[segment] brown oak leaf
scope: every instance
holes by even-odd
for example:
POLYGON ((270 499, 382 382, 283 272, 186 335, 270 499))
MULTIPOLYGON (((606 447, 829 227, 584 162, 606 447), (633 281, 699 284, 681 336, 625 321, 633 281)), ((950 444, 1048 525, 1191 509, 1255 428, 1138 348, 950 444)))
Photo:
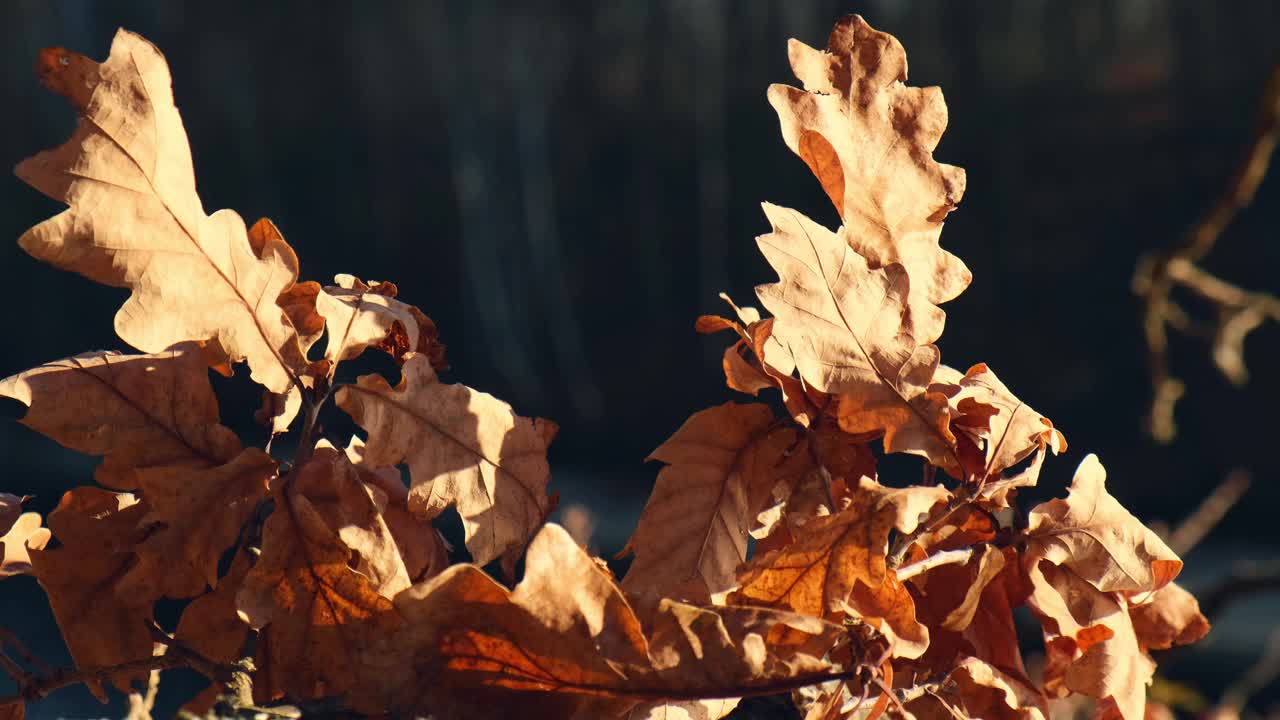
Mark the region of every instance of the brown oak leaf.
MULTIPOLYGON (((784 140, 813 170, 844 222, 839 238, 876 267, 900 264, 911 278, 909 303, 919 322, 936 311, 935 305, 957 297, 969 285, 971 274, 959 258, 940 248, 938 240, 945 216, 960 202, 966 183, 963 169, 935 162, 931 155, 947 125, 947 111, 940 88, 906 87, 907 61, 902 45, 892 35, 874 30, 860 17, 852 14, 834 27, 824 52, 792 39, 788 48, 791 68, 805 89, 773 84, 768 99, 778 114, 784 140)), ((926 325, 917 339, 921 345, 935 341, 943 328, 940 320, 926 325)))
POLYGON ((959 708, 945 708, 941 706, 942 698, 937 695, 927 695, 906 706, 918 720, 950 720, 955 717, 952 711, 958 709, 965 713, 964 717, 979 718, 986 720, 1044 720, 1048 715, 1047 700, 1028 680, 1008 674, 977 658, 969 657, 958 663, 948 676, 954 690, 946 695, 947 699, 955 701, 959 708))
POLYGON ((707 602, 711 595, 734 586, 738 567, 747 556, 748 530, 775 484, 774 470, 795 438, 795 431, 777 426, 772 412, 767 405, 726 403, 694 414, 648 458, 666 463, 623 553, 633 553, 635 558, 622 584, 628 592, 650 591, 658 595, 707 602))
POLYGON ((107 60, 100 65, 61 49, 45 52, 57 56, 43 64, 45 84, 69 98, 81 117, 69 142, 20 162, 15 171, 22 180, 54 199, 68 203, 69 209, 27 231, 18 242, 32 256, 107 285, 130 288, 132 294, 117 314, 114 328, 122 339, 145 352, 158 352, 180 341, 214 339, 231 361, 248 360, 252 378, 276 393, 284 393, 307 364, 297 332, 276 299, 296 283, 297 257, 283 240, 252 248, 242 217, 226 209, 207 216, 196 193, 190 147, 172 94, 172 80, 164 58, 154 46, 134 33, 118 31, 107 60))
POLYGON ((1156 592, 1150 602, 1142 605, 1131 607, 1129 612, 1142 650, 1166 649, 1176 645, 1184 645, 1196 642, 1206 635, 1210 629, 1209 620, 1200 612, 1198 600, 1174 581, 1156 592))
POLYGON ((385 637, 361 667, 370 677, 357 707, 384 708, 393 713, 433 713, 458 717, 509 713, 524 718, 625 717, 629 710, 677 699, 730 697, 779 680, 829 673, 829 664, 793 651, 785 644, 770 646, 765 640, 779 625, 832 639, 839 629, 812 618, 758 609, 700 608, 664 599, 644 624, 607 571, 586 554, 562 527, 547 524, 529 545, 524 579, 510 592, 471 565, 459 565, 397 596, 396 607, 408 622, 403 631, 385 637))
POLYGON ((1067 499, 1056 499, 1040 504, 1030 512, 1027 532, 1027 554, 1068 568, 1103 592, 1121 592, 1130 595, 1158 590, 1174 579, 1182 569, 1182 562, 1155 533, 1142 524, 1105 490, 1105 469, 1095 455, 1090 454, 1079 464, 1067 499))
POLYGON ((362 376, 354 386, 343 387, 336 393, 337 403, 369 432, 363 461, 373 469, 407 462, 412 480, 408 507, 422 517, 433 518, 450 505, 456 505, 462 518, 467 547, 476 563, 485 564, 501 556, 509 564, 547 515, 551 506, 545 491, 550 475, 545 453, 558 427, 553 422, 517 416, 506 402, 459 384, 441 384, 425 355, 406 354, 401 384, 394 389, 379 375, 362 376))
POLYGON ((0 396, 16 399, 30 408, 20 422, 68 447, 89 454, 106 456, 96 472, 98 482, 117 489, 136 490, 139 470, 156 467, 202 469, 224 464, 241 452, 241 443, 230 429, 220 424, 217 400, 210 384, 204 356, 195 343, 181 343, 166 351, 149 355, 124 355, 113 352, 94 352, 54 361, 0 381, 0 396), (72 404, 66 398, 77 398, 72 404))
POLYGON ((272 493, 276 508, 263 527, 261 556, 246 576, 236 598, 237 609, 253 627, 267 631, 260 639, 258 679, 265 699, 284 695, 303 699, 342 694, 351 688, 356 658, 372 633, 393 632, 397 620, 388 597, 409 585, 396 548, 353 466, 334 450, 322 448, 290 479, 272 493))
MULTIPOLYGON (((60 544, 56 549, 28 549, 33 572, 47 595, 65 642, 78 668, 108 667, 152 656, 153 644, 148 628, 157 594, 158 579, 130 576, 138 561, 132 550, 139 538, 138 524, 147 511, 146 503, 127 493, 116 493, 94 487, 81 487, 65 493, 56 509, 47 516, 49 529, 60 544)), ((120 674, 111 678, 118 688, 128 692, 130 681, 142 677, 144 673, 131 676, 120 674)), ((91 681, 87 685, 102 702, 107 700, 99 683, 91 681)))
POLYGON ((1067 567, 1036 559, 1034 555, 1023 560, 1032 588, 1027 604, 1041 620, 1045 635, 1047 662, 1044 685, 1050 695, 1074 692, 1114 702, 1124 720, 1142 720, 1147 688, 1153 677, 1155 664, 1141 648, 1125 601, 1119 593, 1102 591, 1067 567))
POLYGON ((149 530, 148 536, 137 548, 138 557, 148 567, 147 571, 162 579, 162 594, 178 598, 200 595, 208 587, 216 587, 218 580, 218 564, 223 552, 237 540, 243 526, 255 512, 257 503, 267 495, 268 482, 275 474, 277 462, 258 448, 247 448, 224 465, 201 469, 182 467, 151 468, 137 472, 139 486, 148 502, 151 511, 140 521, 149 530))

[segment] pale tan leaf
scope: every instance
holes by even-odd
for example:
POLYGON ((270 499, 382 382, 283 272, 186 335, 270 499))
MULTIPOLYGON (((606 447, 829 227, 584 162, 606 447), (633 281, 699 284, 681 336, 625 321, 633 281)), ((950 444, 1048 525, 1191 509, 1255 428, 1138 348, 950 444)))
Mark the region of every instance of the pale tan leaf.
MULTIPOLYGON (((905 52, 895 37, 872 29, 859 15, 843 18, 833 29, 825 52, 792 39, 789 48, 791 67, 805 90, 776 84, 769 89, 769 100, 777 112, 786 144, 809 165, 831 198, 844 223, 839 239, 876 266, 902 265, 911 279, 909 303, 920 320, 937 309, 932 306, 958 296, 972 279, 964 263, 937 244, 944 218, 959 202, 966 185, 963 169, 935 162, 931 156, 947 124, 947 110, 939 88, 906 87, 907 67, 905 52)), ((940 319, 917 338, 921 345, 935 341, 942 328, 940 319)))
POLYGON ((622 584, 629 593, 649 591, 661 596, 682 596, 695 601, 709 601, 710 595, 732 587, 739 565, 747 556, 748 530, 776 481, 773 470, 795 438, 795 431, 777 427, 772 412, 767 405, 726 403, 694 414, 648 458, 666 463, 624 552, 636 556, 622 584))
POLYGON ((122 339, 145 352, 158 352, 180 341, 214 339, 232 361, 248 360, 252 377, 275 393, 284 392, 307 364, 297 334, 277 299, 297 281, 297 257, 283 240, 252 248, 243 219, 229 209, 206 215, 196 191, 189 143, 173 98, 171 74, 159 50, 138 35, 120 29, 105 63, 73 77, 69 69, 85 67, 83 58, 61 50, 62 57, 79 59, 77 63, 55 63, 46 83, 68 96, 82 118, 68 143, 20 162, 15 171, 22 180, 70 208, 26 232, 18 242, 32 256, 102 283, 131 289, 131 296, 116 315, 115 329, 122 339), (59 77, 58 66, 69 70, 59 77))
POLYGON ((336 285, 322 289, 316 300, 316 310, 324 318, 328 331, 328 345, 324 356, 334 364, 356 357, 369 347, 380 345, 396 332, 397 323, 405 336, 407 350, 415 350, 422 342, 418 321, 412 312, 412 306, 395 299, 395 286, 388 283, 365 283, 351 275, 341 274, 335 277, 336 285))
MULTIPOLYGON (((948 696, 956 698, 960 707, 968 716, 985 720, 1045 720, 1048 712, 1047 699, 1032 685, 1026 680, 1006 673, 997 667, 974 657, 969 657, 960 662, 950 674, 949 678, 955 687, 954 693, 948 696)), ((927 720, 948 718, 949 714, 941 713, 936 714, 917 712, 917 717, 927 720)), ((910 709, 917 710, 917 706, 913 704, 910 709)))
POLYGON ((941 332, 942 312, 935 307, 923 316, 906 305, 910 283, 902 265, 874 266, 825 228, 794 211, 767 204, 763 206, 774 231, 757 239, 759 248, 779 275, 780 282, 756 288, 762 303, 775 316, 770 335, 793 361, 802 379, 820 391, 841 396, 839 415, 842 429, 855 434, 884 431, 886 451, 922 454, 939 466, 955 466, 954 439, 948 428, 949 412, 945 397, 925 391, 939 362, 938 349, 928 343, 941 332))
POLYGON ((29 549, 42 551, 50 537, 49 531, 42 527, 42 520, 39 514, 34 512, 20 514, 7 529, 0 523, 0 530, 4 531, 0 536, 0 579, 21 574, 28 574, 32 571, 29 549))
POLYGON ((357 385, 340 388, 336 402, 370 433, 363 459, 373 469, 407 462, 412 477, 409 508, 428 519, 455 504, 463 520, 467 546, 476 562, 482 564, 518 552, 550 511, 545 491, 550 474, 546 459, 547 448, 557 429, 553 422, 516 416, 510 406, 494 397, 464 386, 442 384, 424 355, 407 354, 400 385, 392 389, 380 375, 362 376, 357 385))
POLYGON ((1159 537, 1128 512, 1105 488, 1105 471, 1095 455, 1091 454, 1084 459, 1076 472, 1068 497, 1042 503, 1030 512, 1028 530, 1028 556, 1040 557, 1056 564, 1065 566, 1103 592, 1119 591, 1129 595, 1157 590, 1172 581, 1182 569, 1182 562, 1159 537))
POLYGON ((154 467, 210 468, 228 462, 242 450, 236 434, 218 422, 218 408, 201 350, 194 343, 184 343, 153 355, 123 355, 113 352, 87 353, 46 364, 0 381, 0 396, 16 399, 30 408, 20 422, 68 447, 89 454, 107 456, 95 473, 99 483, 120 489, 136 489, 138 470, 154 467))

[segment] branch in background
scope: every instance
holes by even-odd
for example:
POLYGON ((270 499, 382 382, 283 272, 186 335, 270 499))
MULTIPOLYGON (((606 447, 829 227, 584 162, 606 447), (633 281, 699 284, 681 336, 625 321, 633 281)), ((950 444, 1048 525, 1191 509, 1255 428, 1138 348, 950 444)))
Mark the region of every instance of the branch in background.
POLYGON ((67 669, 56 669, 50 674, 38 676, 28 674, 22 678, 14 678, 19 687, 18 692, 8 696, 0 697, 0 706, 26 701, 35 701, 41 699, 56 690, 69 686, 94 682, 103 683, 109 681, 113 675, 144 673, 181 667, 190 667, 187 658, 165 652, 165 654, 102 668, 89 668, 77 670, 67 669))
POLYGON ((1250 204, 1269 167, 1271 156, 1280 139, 1280 62, 1275 63, 1269 76, 1249 148, 1221 197, 1202 220, 1171 251, 1146 255, 1138 261, 1132 288, 1144 303, 1143 328, 1147 344, 1152 386, 1152 399, 1147 420, 1149 432, 1159 441, 1167 443, 1175 437, 1174 408, 1186 387, 1170 372, 1168 353, 1168 334, 1170 329, 1192 336, 1208 336, 1215 365, 1232 383, 1242 384, 1248 380, 1243 357, 1243 342, 1248 333, 1269 319, 1280 324, 1280 299, 1270 294, 1246 290, 1210 274, 1198 265, 1213 248, 1220 236, 1239 211, 1250 204), (1217 319, 1206 333, 1170 295, 1175 287, 1187 288, 1217 308, 1217 319))
POLYGON ((1251 477, 1248 471, 1241 469, 1235 469, 1228 474, 1227 478, 1204 499, 1195 511, 1180 524, 1167 538, 1167 544, 1178 556, 1184 556, 1198 544, 1208 532, 1218 525, 1227 512, 1236 504, 1251 485, 1251 477))

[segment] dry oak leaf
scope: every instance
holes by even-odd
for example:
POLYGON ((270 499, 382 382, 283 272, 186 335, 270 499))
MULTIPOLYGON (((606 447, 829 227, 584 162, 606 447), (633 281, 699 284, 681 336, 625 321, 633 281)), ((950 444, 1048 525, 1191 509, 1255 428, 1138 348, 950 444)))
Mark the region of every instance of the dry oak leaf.
POLYGON ((1181 570, 1182 562, 1155 533, 1142 524, 1105 490, 1105 469, 1094 454, 1090 454, 1079 464, 1067 499, 1056 499, 1040 504, 1030 512, 1027 532, 1027 557, 1041 558, 1070 569, 1102 592, 1121 592, 1127 595, 1155 591, 1171 582, 1181 570))
POLYGON ((32 570, 28 548, 36 550, 43 550, 50 536, 49 530, 42 527, 42 519, 38 513, 21 513, 7 528, 0 522, 0 530, 4 531, 0 536, 0 579, 21 574, 29 574, 32 570))
MULTIPOLYGON (((214 590, 192 600, 182 612, 174 636, 188 647, 211 661, 229 664, 239 658, 249 627, 237 609, 236 598, 251 564, 251 556, 242 548, 236 554, 226 575, 222 577, 214 590)), ((214 683, 201 693, 184 704, 182 709, 201 716, 210 709, 223 690, 220 684, 214 683)), ((268 697, 259 697, 260 701, 268 701, 268 697)))
MULTIPOLYGON (((843 18, 833 29, 824 52, 792 39, 788 49, 791 68, 805 89, 773 84, 767 96, 778 115, 784 140, 812 169, 843 219, 839 237, 874 267, 902 264, 911 279, 909 303, 920 322, 940 304, 961 294, 972 278, 962 261, 938 245, 944 217, 959 203, 966 185, 963 169, 935 162, 931 156, 947 124, 947 111, 940 88, 906 87, 907 63, 904 49, 894 36, 874 30, 858 15, 843 18)), ((942 330, 941 320, 916 337, 921 344, 934 342, 942 330)))
MULTIPOLYGON (((949 680, 955 689, 943 696, 954 702, 966 717, 988 720, 1045 720, 1048 714, 1047 699, 1025 679, 1010 675, 977 658, 969 657, 959 662, 949 674, 949 680)), ((907 704, 907 708, 920 720, 950 720, 955 717, 950 708, 943 708, 940 696, 926 695, 918 700, 907 704)))
POLYGON ((124 355, 113 352, 92 352, 51 362, 0 381, 0 396, 16 399, 30 408, 20 422, 68 447, 89 454, 106 456, 95 475, 99 483, 122 490, 137 489, 140 469, 159 467, 202 469, 227 463, 241 451, 241 443, 230 429, 219 424, 218 406, 201 349, 194 343, 182 343, 162 352, 149 355, 124 355))
POLYGON ((1016 397, 984 363, 973 366, 952 385, 935 384, 930 386, 949 396, 955 415, 952 419, 953 429, 976 440, 982 451, 980 467, 969 468, 971 476, 979 478, 994 476, 1016 465, 1034 452, 1046 449, 1058 455, 1068 449, 1065 437, 1051 422, 1016 397))
POLYGON ((841 395, 838 416, 843 430, 855 434, 883 431, 886 452, 909 452, 926 456, 934 465, 955 467, 954 439, 948 427, 950 413, 945 396, 925 391, 939 363, 939 351, 923 337, 932 333, 920 328, 937 322, 939 335, 942 319, 940 309, 922 318, 906 305, 909 281, 901 264, 874 267, 827 229, 792 210, 767 204, 763 205, 774 231, 756 239, 762 252, 778 274, 781 282, 756 287, 761 302, 775 316, 770 335, 792 357, 802 380, 822 392, 841 395))
POLYGON ((269 480, 276 474, 277 462, 258 448, 249 447, 225 464, 210 468, 164 467, 137 471, 138 485, 152 509, 140 523, 149 530, 148 537, 136 547, 138 556, 149 572, 162 579, 161 592, 168 597, 183 598, 197 595, 218 584, 218 566, 221 556, 239 537, 243 526, 253 515, 259 501, 266 496, 269 480))
POLYGON ((363 466, 364 441, 353 436, 344 452, 359 474, 398 547, 403 564, 411 581, 415 583, 437 575, 450 564, 451 545, 430 522, 414 515, 408 508, 408 491, 397 468, 383 468, 375 471, 363 466))
POLYGON ((1174 581, 1156 592, 1150 602, 1142 605, 1131 607, 1129 613, 1142 650, 1166 649, 1176 645, 1184 645, 1196 642, 1205 636, 1211 628, 1208 620, 1200 611, 1198 602, 1194 596, 1174 581))
POLYGON ((462 518, 467 548, 477 564, 485 564, 499 557, 510 563, 548 514, 551 505, 545 490, 551 476, 545 453, 558 427, 550 421, 517 416, 506 402, 459 384, 441 384, 426 355, 406 354, 401 384, 393 389, 380 375, 361 376, 356 385, 342 387, 336 394, 337 404, 369 432, 363 461, 373 469, 407 462, 411 477, 409 508, 421 517, 432 518, 454 504, 462 518))
POLYGON ((510 713, 523 718, 586 718, 623 717, 636 708, 665 701, 729 697, 774 683, 807 677, 828 678, 831 666, 814 658, 788 652, 792 646, 767 644, 765 638, 780 624, 832 640, 839 629, 812 618, 752 609, 698 608, 664 599, 650 618, 648 632, 613 578, 558 525, 548 524, 531 542, 526 559, 526 576, 511 592, 471 565, 455 565, 427 583, 417 585, 396 597, 396 607, 407 622, 403 631, 381 637, 385 644, 374 648, 360 669, 370 675, 356 699, 356 707, 384 707, 392 713, 435 713, 450 717, 495 716, 510 713))
POLYGON ((935 505, 946 501, 950 494, 943 486, 892 489, 865 478, 860 479, 849 506, 830 516, 819 517, 805 524, 803 533, 791 544, 753 558, 740 573, 741 587, 730 596, 731 603, 784 608, 819 617, 845 612, 873 623, 884 620, 880 630, 893 641, 895 657, 918 658, 928 646, 928 630, 916 620, 914 602, 904 586, 887 567, 888 536, 891 530, 910 534, 935 505))
MULTIPOLYGON (((138 564, 132 549, 139 538, 138 524, 147 511, 146 504, 128 493, 115 493, 94 487, 80 487, 64 494, 57 508, 46 517, 50 530, 61 545, 55 549, 28 548, 33 572, 47 595, 63 637, 78 668, 108 667, 152 656, 153 644, 148 627, 157 595, 144 579, 131 574, 138 564)), ((118 675, 112 680, 119 689, 128 692, 130 681, 146 676, 142 673, 131 676, 118 675)), ((86 684, 101 701, 106 701, 101 685, 95 681, 86 684)))
POLYGON ((32 256, 107 285, 129 288, 133 293, 116 315, 115 328, 120 338, 145 352, 157 352, 183 340, 215 340, 231 361, 248 360, 253 379, 277 393, 284 393, 307 364, 298 335, 277 299, 296 283, 297 257, 282 239, 252 248, 243 220, 234 211, 222 210, 207 217, 197 194, 187 136, 173 99, 171 75, 160 51, 137 35, 121 29, 115 36, 109 58, 100 65, 61 49, 45 50, 45 84, 69 98, 81 117, 73 136, 64 145, 29 158, 15 167, 18 177, 51 198, 68 203, 69 209, 27 231, 18 242, 32 256))
POLYGON ((438 343, 435 324, 417 308, 395 299, 398 290, 394 284, 373 282, 368 284, 348 274, 335 276, 336 286, 323 287, 316 299, 316 310, 323 317, 328 329, 328 345, 324 356, 333 364, 356 357, 370 346, 385 348, 396 360, 402 360, 405 352, 419 352, 429 357, 434 368, 440 370, 445 367, 443 357, 444 347, 438 343))
POLYGON ((408 587, 407 575, 394 544, 359 476, 346 458, 331 449, 322 448, 271 494, 276 506, 263 527, 261 556, 246 575, 236 598, 238 612, 253 628, 265 629, 258 678, 264 698, 286 696, 303 699, 342 694, 350 689, 356 660, 374 632, 393 632, 397 624, 389 596, 408 587))
POLYGON ((636 556, 621 586, 629 593, 649 591, 665 597, 681 596, 692 601, 709 602, 711 595, 733 587, 738 567, 746 559, 749 529, 776 483, 774 470, 795 440, 795 430, 778 426, 769 406, 759 404, 740 405, 732 402, 697 412, 647 458, 665 463, 633 534, 622 552, 636 556))
POLYGON ((1040 619, 1045 635, 1047 661, 1044 686, 1050 696, 1076 692, 1101 700, 1111 698, 1124 720, 1142 720, 1148 687, 1154 674, 1155 664, 1141 648, 1124 599, 1119 593, 1102 591, 1067 567, 1061 567, 1030 557, 1023 560, 1033 589, 1027 604, 1040 619))

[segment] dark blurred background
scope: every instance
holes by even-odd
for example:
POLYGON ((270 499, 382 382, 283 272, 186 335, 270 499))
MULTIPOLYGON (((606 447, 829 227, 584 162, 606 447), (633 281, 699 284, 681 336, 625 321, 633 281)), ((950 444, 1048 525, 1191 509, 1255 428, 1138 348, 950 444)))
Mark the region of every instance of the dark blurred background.
MULTIPOLYGON (((621 548, 657 473, 642 459, 694 411, 727 400, 718 358, 728 338, 695 335, 695 315, 725 312, 717 291, 754 305, 753 286, 774 279, 752 241, 768 227, 757 204, 766 200, 797 208, 834 227, 835 215, 807 168, 784 145, 764 94, 768 83, 793 81, 785 58, 788 37, 822 47, 836 18, 857 11, 907 48, 912 84, 943 86, 952 120, 935 157, 968 169, 969 191, 946 225, 942 244, 965 260, 976 280, 950 305, 942 360, 961 369, 987 361, 1011 388, 1065 431, 1072 448, 1042 475, 1042 495, 1061 494, 1081 456, 1096 451, 1109 471, 1109 489, 1142 519, 1178 522, 1233 468, 1247 469, 1256 481, 1246 500, 1189 556, 1184 578, 1192 588, 1211 586, 1237 563, 1272 559, 1279 549, 1280 455, 1276 450, 1280 331, 1264 327, 1247 342, 1252 384, 1237 390, 1216 373, 1202 344, 1175 339, 1173 365, 1190 389, 1178 409, 1180 436, 1169 446, 1156 446, 1141 432, 1149 386, 1131 274, 1140 254, 1169 245, 1210 206, 1244 150, 1266 74, 1280 49, 1280 4, 1130 0, 1051 2, 908 0, 658 0, 647 2, 200 3, 17 0, 0 5, 0 161, 9 165, 66 139, 75 121, 64 101, 40 88, 31 69, 38 48, 58 44, 102 60, 118 25, 141 33, 166 53, 190 139, 204 207, 273 218, 299 253, 305 278, 328 281, 337 271, 391 281, 438 323, 454 369, 446 377, 494 393, 525 414, 553 418, 563 429, 552 450, 553 487, 596 519, 595 548, 606 556, 621 548)), ((13 245, 0 249, 0 281, 10 299, 0 352, 0 376, 89 349, 118 347, 111 319, 124 294, 36 263, 13 245)), ((1231 606, 1199 650, 1169 658, 1161 672, 1213 695, 1254 661, 1280 612, 1277 595, 1259 595, 1231 606)), ((1245 287, 1277 291, 1279 171, 1224 236, 1205 266, 1245 287)), ((89 481, 94 464, 9 421, 0 426, 4 490, 37 495, 37 509, 50 509, 63 489, 89 481)), ((3 622, 55 659, 64 658, 35 582, 22 577, 3 586, 3 622)), ((13 178, 0 182, 0 237, 12 239, 61 208, 13 178)), ((33 709, 32 716, 119 714, 66 690, 33 709)), ((248 434, 254 399, 241 378, 228 387, 227 422, 248 434)))

